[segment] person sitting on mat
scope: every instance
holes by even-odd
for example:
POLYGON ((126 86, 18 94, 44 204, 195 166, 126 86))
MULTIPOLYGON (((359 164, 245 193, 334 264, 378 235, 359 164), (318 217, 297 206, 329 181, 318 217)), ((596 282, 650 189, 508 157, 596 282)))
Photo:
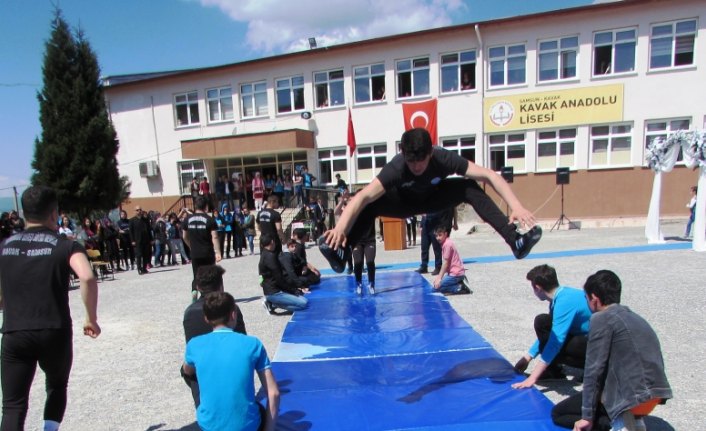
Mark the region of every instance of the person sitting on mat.
POLYGON ((610 270, 601 270, 588 277, 584 287, 586 300, 592 312, 586 357, 583 390, 558 403, 552 410, 552 418, 555 424, 578 431, 594 430, 594 424, 602 423, 601 416, 606 414, 613 430, 647 430, 642 417, 648 415, 657 404, 664 403, 673 396, 665 372, 659 339, 647 321, 627 307, 620 304, 622 285, 617 275, 610 270))
POLYGON ((546 264, 534 267, 527 274, 526 278, 530 283, 536 297, 541 301, 549 301, 549 314, 540 314, 535 317, 534 324, 537 339, 526 354, 515 365, 515 370, 520 374, 526 370, 531 360, 540 354, 540 359, 529 376, 523 381, 512 385, 515 389, 532 387, 538 380, 561 379, 566 378, 559 365, 564 364, 578 368, 584 368, 588 330, 591 313, 581 290, 560 285, 554 268, 546 264))
POLYGON ((435 231, 436 239, 442 247, 442 264, 438 274, 433 281, 433 288, 446 295, 455 294, 470 294, 471 290, 468 284, 468 281, 465 275, 465 270, 457 248, 453 242, 449 237, 449 232, 446 227, 437 227, 435 231))
POLYGON ((321 273, 315 266, 308 261, 306 253, 306 243, 308 235, 307 230, 299 228, 294 230, 293 235, 293 239, 295 243, 290 251, 293 255, 292 259, 295 272, 304 282, 306 287, 320 283, 321 279, 321 273))
POLYGON ((493 170, 475 164, 454 152, 432 145, 431 137, 425 129, 416 128, 404 132, 401 138, 401 153, 396 155, 367 186, 357 193, 344 210, 336 226, 326 232, 318 241, 320 249, 336 272, 344 272, 349 247, 365 235, 377 216, 404 218, 421 213, 429 213, 456 206, 463 202, 469 203, 483 220, 490 224, 504 239, 518 260, 524 258, 541 238, 541 228, 535 225, 536 220, 532 213, 523 207, 505 180, 493 170), (511 211, 509 219, 478 184, 477 180, 488 183, 508 204, 511 211), (523 234, 519 234, 515 221, 530 230, 523 234), (465 178, 446 178, 455 173, 465 178))

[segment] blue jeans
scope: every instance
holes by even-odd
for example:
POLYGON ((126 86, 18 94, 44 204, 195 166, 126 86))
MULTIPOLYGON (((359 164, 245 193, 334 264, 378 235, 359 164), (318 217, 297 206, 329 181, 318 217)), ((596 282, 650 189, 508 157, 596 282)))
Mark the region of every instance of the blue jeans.
POLYGON ((250 251, 250 255, 254 253, 254 235, 248 235, 250 234, 246 235, 250 251))
POLYGON ((276 307, 284 309, 288 311, 297 311, 306 309, 308 305, 308 300, 303 296, 297 296, 287 293, 283 292, 279 292, 272 295, 267 295, 266 299, 276 307))
POLYGON ((461 289, 464 276, 452 276, 446 273, 443 277, 438 291, 444 293, 458 293, 461 289))

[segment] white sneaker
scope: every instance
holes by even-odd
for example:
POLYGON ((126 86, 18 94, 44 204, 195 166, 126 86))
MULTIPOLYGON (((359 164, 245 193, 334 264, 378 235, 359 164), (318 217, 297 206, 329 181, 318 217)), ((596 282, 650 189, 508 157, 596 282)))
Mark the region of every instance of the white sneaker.
POLYGON ((375 287, 374 283, 370 283, 368 286, 369 294, 371 295, 375 295, 376 291, 375 292, 375 287))
POLYGON ((356 292, 358 296, 362 296, 362 291, 363 291, 361 283, 357 283, 356 290, 356 292))

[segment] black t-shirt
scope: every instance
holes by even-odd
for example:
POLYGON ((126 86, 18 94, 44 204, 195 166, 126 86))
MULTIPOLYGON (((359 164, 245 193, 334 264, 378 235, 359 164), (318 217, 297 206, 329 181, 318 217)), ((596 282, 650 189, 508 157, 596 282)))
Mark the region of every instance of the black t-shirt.
POLYGON ((190 244, 192 258, 212 258, 215 254, 213 245, 211 232, 217 229, 216 223, 213 218, 207 213, 198 213, 190 214, 183 226, 184 231, 188 231, 188 237, 190 244))
MULTIPOLYGON (((188 342, 191 338, 212 332, 212 327, 204 320, 203 307, 205 300, 203 296, 186 308, 183 319, 183 324, 186 342, 188 342)), ((247 335, 242 313, 236 304, 236 320, 231 322, 230 323, 230 327, 235 331, 247 335)))
POLYGON ((58 233, 44 227, 32 227, 9 238, 0 245, 0 284, 4 306, 2 333, 24 330, 71 328, 72 324, 70 313, 68 295, 70 270, 69 259, 75 253, 85 253, 85 249, 77 242, 61 237, 58 233))
POLYGON ((269 208, 265 208, 258 213, 257 217, 257 221, 260 227, 261 235, 268 234, 272 235, 276 241, 280 240, 279 239, 276 223, 281 223, 281 217, 280 213, 273 209, 269 208))
POLYGON ((403 200, 425 200, 435 193, 437 186, 441 180, 452 174, 465 175, 468 167, 468 161, 454 152, 438 147, 433 147, 428 167, 420 176, 415 176, 407 167, 402 154, 398 154, 388 163, 383 167, 377 178, 382 184, 386 192, 395 190, 403 200))

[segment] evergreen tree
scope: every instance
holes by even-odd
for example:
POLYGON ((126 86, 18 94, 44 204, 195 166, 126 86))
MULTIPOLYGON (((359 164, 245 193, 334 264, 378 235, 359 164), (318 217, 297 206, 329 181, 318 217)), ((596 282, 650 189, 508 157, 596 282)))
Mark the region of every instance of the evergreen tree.
POLYGON ((108 117, 100 76, 100 70, 96 56, 82 31, 78 30, 75 38, 57 9, 52 27, 51 39, 46 43, 43 68, 43 89, 38 95, 43 136, 35 141, 35 152, 32 166, 35 171, 32 180, 33 184, 50 186, 57 190, 60 208, 82 217, 94 211, 107 211, 118 206, 129 194, 127 180, 119 176, 116 157, 118 145, 115 131, 108 117))

